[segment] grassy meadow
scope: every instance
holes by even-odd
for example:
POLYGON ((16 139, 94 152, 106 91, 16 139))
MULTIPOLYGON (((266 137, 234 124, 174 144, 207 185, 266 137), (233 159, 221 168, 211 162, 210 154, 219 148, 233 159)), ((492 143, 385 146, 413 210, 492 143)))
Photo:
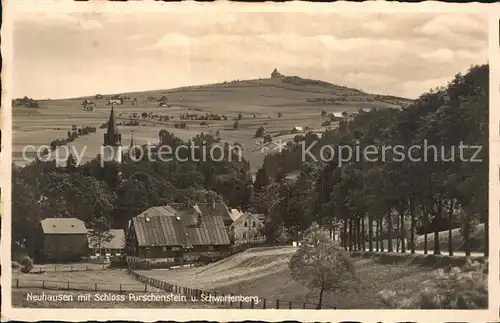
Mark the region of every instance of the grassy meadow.
MULTIPOLYGON (((119 126, 122 137, 122 145, 129 146, 132 130, 135 144, 144 144, 148 142, 157 142, 160 129, 166 129, 182 139, 188 139, 202 132, 215 135, 218 130, 222 142, 238 142, 243 145, 244 156, 250 163, 253 171, 260 167, 265 155, 258 150, 254 136, 256 131, 261 125, 277 140, 287 141, 296 136, 289 133, 294 126, 308 127, 309 131, 320 133, 326 129, 322 122, 329 120, 328 116, 321 117, 321 112, 353 112, 363 108, 381 108, 398 107, 409 102, 409 100, 368 94, 349 88, 307 80, 303 82, 290 83, 278 78, 258 79, 260 80, 239 81, 166 90, 131 93, 122 93, 132 99, 114 107, 118 122, 126 122, 135 113, 152 113, 170 117, 170 121, 140 120, 140 126, 119 126), (179 115, 188 113, 226 115, 228 120, 207 120, 208 125, 200 125, 201 120, 180 120, 179 115), (152 97, 159 98, 167 95, 169 107, 160 107, 158 102, 148 99, 152 97), (238 129, 233 129, 234 119, 241 113, 242 117, 238 129), (182 121, 186 123, 188 129, 175 129, 174 124, 182 121)), ((78 138, 69 144, 81 152, 85 145, 83 162, 94 158, 100 151, 105 129, 99 129, 100 125, 107 121, 111 106, 107 105, 107 94, 103 98, 85 97, 68 99, 38 100, 39 108, 31 108, 20 106, 13 107, 13 160, 18 166, 26 163, 22 154, 23 148, 27 145, 41 146, 50 144, 52 140, 65 138, 72 125, 80 126, 92 126, 98 128, 97 132, 78 138), (96 105, 93 111, 85 111, 81 103, 86 99, 91 99, 96 105)), ((65 159, 65 151, 61 149, 59 159, 65 159)))
MULTIPOLYGON (((318 302, 319 290, 310 290, 292 278, 287 265, 296 248, 284 247, 282 248, 259 248, 249 250, 204 267, 170 270, 139 271, 141 274, 161 280, 193 288, 253 296, 269 299, 279 299, 290 301, 314 303, 318 302)), ((408 294, 420 292, 422 282, 433 280, 435 269, 431 267, 410 264, 412 257, 408 257, 408 261, 386 264, 373 258, 353 257, 361 285, 359 293, 352 289, 345 294, 325 292, 323 305, 330 307, 336 307, 340 309, 354 308, 359 309, 379 308, 381 306, 379 292, 383 290, 403 290, 408 294)))

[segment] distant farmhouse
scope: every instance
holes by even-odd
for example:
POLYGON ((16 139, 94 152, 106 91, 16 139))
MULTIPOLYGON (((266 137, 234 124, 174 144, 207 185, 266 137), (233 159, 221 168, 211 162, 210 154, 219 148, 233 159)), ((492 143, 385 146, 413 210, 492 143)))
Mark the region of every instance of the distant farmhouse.
POLYGON ((107 105, 123 105, 123 99, 109 99, 107 105))
POLYGON ((89 111, 93 111, 93 110, 96 106, 96 104, 92 101, 87 99, 82 102, 83 108, 84 110, 89 111))
POLYGON ((335 119, 344 119, 344 114, 341 112, 333 112, 332 115, 335 119))
POLYGON ((87 230, 83 221, 75 218, 47 218, 39 222, 41 225, 41 236, 37 239, 41 240, 38 244, 39 248, 38 255, 45 260, 54 261, 64 261, 77 260, 87 255, 88 251, 87 238, 87 230))
POLYGON ((259 219, 258 215, 246 212, 238 218, 231 226, 231 235, 235 243, 253 243, 265 241, 265 237, 260 230, 264 225, 263 221, 259 219))
POLYGON ((210 212, 201 213, 198 205, 181 209, 175 208, 171 205, 152 207, 130 220, 126 240, 126 249, 129 256, 149 259, 154 258, 168 259, 172 262, 183 261, 185 253, 193 253, 221 251, 226 250, 231 245, 224 222, 223 216, 218 215, 215 208, 210 212))
POLYGON ((294 126, 292 130, 291 129, 291 134, 299 133, 303 133, 304 131, 303 127, 299 126, 294 126))

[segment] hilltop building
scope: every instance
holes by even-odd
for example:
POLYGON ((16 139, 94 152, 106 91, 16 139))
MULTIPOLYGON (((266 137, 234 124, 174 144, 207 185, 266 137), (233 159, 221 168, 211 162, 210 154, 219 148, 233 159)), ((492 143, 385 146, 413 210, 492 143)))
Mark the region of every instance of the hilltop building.
POLYGON ((103 154, 104 154, 103 159, 105 161, 113 161, 121 163, 122 159, 122 154, 121 135, 118 130, 116 123, 114 112, 114 108, 112 106, 108 122, 107 132, 104 135, 104 145, 103 154))

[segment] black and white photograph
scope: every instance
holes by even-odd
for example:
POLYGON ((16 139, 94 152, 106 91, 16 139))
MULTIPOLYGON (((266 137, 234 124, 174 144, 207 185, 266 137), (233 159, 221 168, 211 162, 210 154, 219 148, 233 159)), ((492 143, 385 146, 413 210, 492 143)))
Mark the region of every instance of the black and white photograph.
MULTIPOLYGON (((4 224, 10 227, 10 251, 4 246, 2 258, 11 260, 8 278, 2 273, 4 316, 28 315, 26 309, 37 309, 47 318, 76 320, 74 310, 88 318, 100 308, 109 320, 128 308, 128 320, 141 314, 164 309, 213 309, 220 320, 231 313, 233 319, 298 318, 304 320, 348 313, 334 310, 396 310, 397 317, 417 318, 415 310, 442 310, 429 319, 444 321, 448 318, 491 320, 498 316, 498 304, 490 295, 499 288, 491 285, 489 256, 499 257, 489 244, 498 232, 498 218, 489 226, 489 194, 489 8, 462 10, 417 10, 425 5, 401 6, 399 10, 363 10, 364 3, 351 10, 316 9, 302 10, 283 4, 270 11, 263 5, 216 5, 180 4, 143 11, 127 10, 126 5, 67 4, 64 10, 34 2, 30 5, 10 3, 11 83, 7 84, 12 116, 11 216, 4 224), (48 309, 66 309, 64 316, 48 309)), ((365 311, 368 320, 380 317, 365 311)), ((498 277, 497 257, 493 274, 498 277)))

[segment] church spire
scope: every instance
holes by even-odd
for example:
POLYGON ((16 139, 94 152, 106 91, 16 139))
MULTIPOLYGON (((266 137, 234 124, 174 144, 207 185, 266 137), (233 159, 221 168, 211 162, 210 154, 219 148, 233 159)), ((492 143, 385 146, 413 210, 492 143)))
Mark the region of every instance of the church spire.
POLYGON ((104 134, 104 145, 107 146, 121 146, 121 135, 118 131, 118 129, 116 123, 113 105, 112 107, 108 122, 107 133, 104 134))
POLYGON ((110 134, 118 134, 117 126, 116 123, 114 113, 114 107, 112 106, 109 118, 108 125, 107 133, 110 134))

